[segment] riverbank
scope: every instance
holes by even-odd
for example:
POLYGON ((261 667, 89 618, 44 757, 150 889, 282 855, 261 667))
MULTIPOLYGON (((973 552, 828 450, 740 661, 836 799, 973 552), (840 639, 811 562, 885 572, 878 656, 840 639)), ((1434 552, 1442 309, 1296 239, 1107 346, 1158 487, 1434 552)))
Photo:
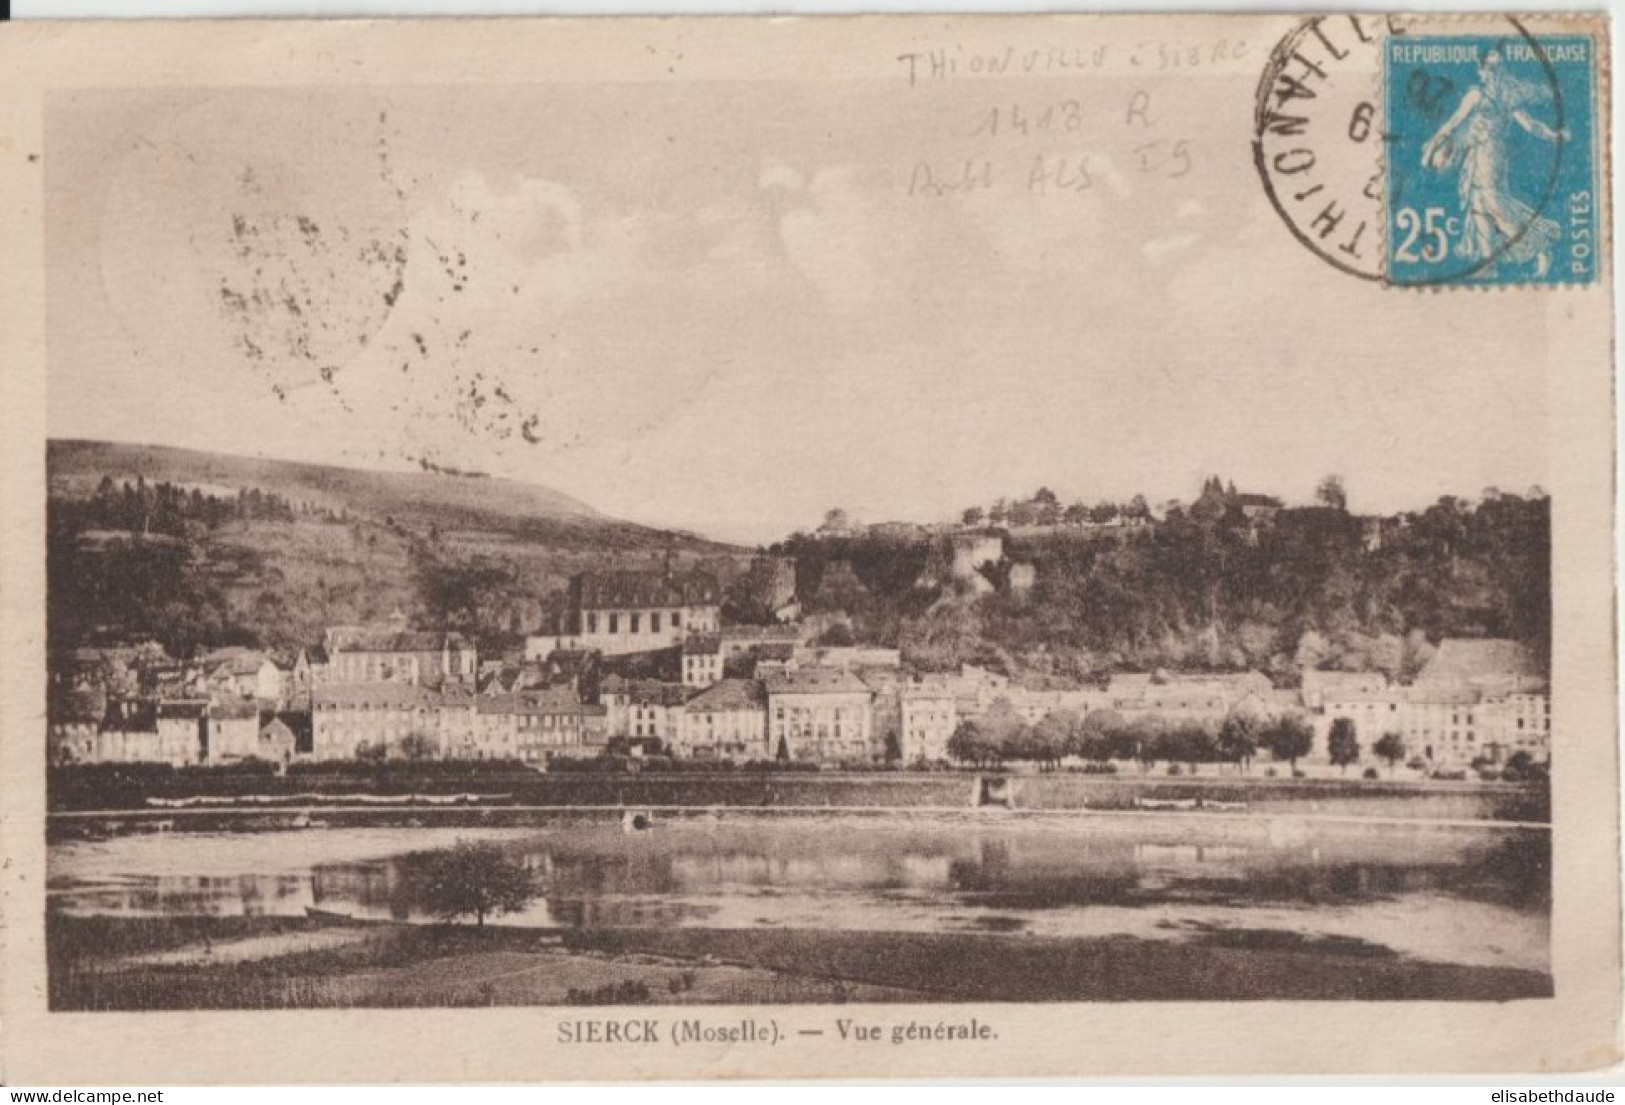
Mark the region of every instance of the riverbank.
POLYGON ((54 845, 91 845, 130 837, 160 840, 175 834, 190 838, 280 841, 295 853, 306 854, 318 841, 344 832, 406 830, 424 837, 425 845, 451 831, 476 833, 613 829, 639 837, 679 830, 802 825, 811 834, 833 827, 879 832, 911 829, 1085 833, 1094 838, 1153 839, 1162 843, 1294 844, 1313 840, 1327 832, 1371 838, 1402 838, 1419 833, 1492 833, 1509 838, 1548 838, 1550 825, 1537 821, 1428 817, 1420 806, 1406 816, 1361 813, 1358 806, 1304 802, 1280 812, 1228 807, 1093 809, 1040 809, 838 806, 775 807, 611 806, 532 806, 420 807, 416 806, 292 807, 278 810, 201 808, 57 813, 47 815, 47 841, 54 845))
MULTIPOLYGON (((53 774, 48 792, 50 811, 64 814, 148 810, 240 807, 249 810, 359 806, 421 807, 425 811, 497 807, 809 809, 970 809, 981 799, 980 775, 968 772, 766 773, 595 775, 580 774, 458 777, 404 775, 398 773, 368 778, 315 779, 299 776, 118 778, 53 774)), ((1172 777, 1130 774, 1061 773, 1000 775, 999 799, 1020 810, 1132 810, 1157 802, 1261 813, 1287 812, 1374 817, 1542 822, 1550 820, 1549 792, 1544 785, 1405 779, 1280 778, 1235 774, 1172 777)))
POLYGON ((52 916, 47 919, 52 1010, 274 1008, 523 1005, 651 1005, 882 1002, 1357 1000, 1501 1001, 1552 996, 1552 978, 1541 971, 1420 961, 1356 939, 1313 937, 1277 929, 1198 926, 1171 939, 1059 938, 1013 933, 947 933, 831 932, 805 929, 609 928, 586 930, 352 923, 314 918, 124 918, 52 916))

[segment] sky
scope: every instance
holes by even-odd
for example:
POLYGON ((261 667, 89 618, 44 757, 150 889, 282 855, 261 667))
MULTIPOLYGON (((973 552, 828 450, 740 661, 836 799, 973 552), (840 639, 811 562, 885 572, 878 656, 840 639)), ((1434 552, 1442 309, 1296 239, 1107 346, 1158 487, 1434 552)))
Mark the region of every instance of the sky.
POLYGON ((1331 269, 1294 241, 1261 192, 1247 143, 1251 78, 1239 74, 1160 87, 1137 119, 1126 108, 1140 87, 1108 75, 1079 86, 1032 80, 905 90, 884 80, 354 87, 55 93, 48 106, 46 141, 49 427, 52 436, 134 441, 365 467, 475 469, 557 488, 615 516, 749 543, 775 540, 841 506, 861 521, 953 519, 963 507, 1050 486, 1066 500, 1194 498, 1207 474, 1304 502, 1324 474, 1342 475, 1355 510, 1396 511, 1493 486, 1516 491, 1545 482, 1547 306, 1481 294, 1382 289, 1331 269))

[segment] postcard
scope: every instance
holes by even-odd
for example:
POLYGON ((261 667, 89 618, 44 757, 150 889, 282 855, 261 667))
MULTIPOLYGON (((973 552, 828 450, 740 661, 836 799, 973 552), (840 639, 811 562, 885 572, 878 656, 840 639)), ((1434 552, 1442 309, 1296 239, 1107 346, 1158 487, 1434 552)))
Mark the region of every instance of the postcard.
POLYGON ((4 1076, 11 1085, 1482 1073, 1598 1070, 1621 1058, 1608 20, 1603 15, 1214 14, 16 24, 0 27, 0 380, 4 380, 0 679, 4 1076))

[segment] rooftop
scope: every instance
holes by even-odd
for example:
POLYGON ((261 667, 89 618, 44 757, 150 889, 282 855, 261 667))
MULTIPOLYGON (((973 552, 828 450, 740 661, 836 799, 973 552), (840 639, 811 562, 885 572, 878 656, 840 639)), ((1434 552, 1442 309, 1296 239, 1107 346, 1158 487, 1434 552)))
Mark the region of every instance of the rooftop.
POLYGON ((795 670, 772 672, 765 679, 767 694, 869 694, 869 689, 857 676, 843 669, 809 667, 795 670))
POLYGON ((307 711, 284 711, 276 714, 274 720, 280 723, 292 732, 296 738, 308 743, 312 730, 312 715, 307 711))
POLYGON ((312 693, 315 705, 319 708, 325 706, 393 708, 398 709, 429 706, 437 703, 440 697, 428 688, 393 682, 330 684, 315 687, 312 693))
POLYGON ((161 700, 157 706, 157 715, 159 719, 200 719, 204 717, 209 705, 206 699, 186 699, 184 700, 161 700))
POLYGON ((724 627, 720 633, 721 639, 728 642, 792 642, 799 641, 801 634, 799 627, 782 625, 774 626, 735 625, 724 627))
POLYGON ((296 741, 296 734, 286 723, 279 718, 274 717, 271 721, 261 728, 261 736, 267 739, 296 741))
POLYGON ((947 676, 933 674, 915 677, 900 688, 900 693, 903 698, 922 700, 935 700, 955 697, 956 692, 947 676))
POLYGON ((761 685, 754 680, 736 679, 724 679, 705 690, 687 703, 686 710, 691 713, 721 712, 726 711, 759 710, 765 705, 765 698, 761 685))
POLYGON ((468 648, 468 642, 461 634, 432 631, 396 630, 371 630, 348 639, 335 642, 335 652, 437 652, 445 648, 468 648))
POLYGON ((97 687, 74 689, 53 699, 53 720, 70 723, 101 723, 108 707, 107 695, 97 687))
POLYGON ((1532 650, 1519 642, 1508 639, 1480 639, 1446 638, 1440 642, 1437 649, 1415 680, 1416 684, 1433 683, 1469 683, 1482 680, 1536 678, 1543 676, 1532 650))
POLYGON ((1260 507, 1278 509, 1283 506, 1282 500, 1273 496, 1263 494, 1243 492, 1236 495, 1235 500, 1242 508, 1253 507, 1260 507))
POLYGON ((259 715, 258 704, 252 700, 227 700, 213 701, 209 707, 210 718, 237 720, 251 718, 257 719, 259 715))
POLYGON ((719 601, 719 587, 715 578, 700 571, 672 573, 659 570, 641 571, 589 572, 577 576, 574 582, 575 595, 581 609, 663 608, 715 604, 719 601))
POLYGON ((612 674, 604 679, 600 686, 600 693, 627 695, 633 704, 644 705, 683 705, 687 689, 678 683, 666 683, 653 679, 639 679, 629 680, 617 674, 612 674))
POLYGON ((686 655, 714 655, 721 652, 721 636, 713 634, 691 634, 685 639, 682 652, 686 655))
POLYGON ((1317 684, 1329 690, 1338 688, 1383 685, 1387 683, 1387 677, 1381 672, 1350 672, 1329 670, 1307 669, 1302 674, 1304 682, 1317 684))
POLYGON ((478 702, 478 713, 485 714, 580 714, 582 705, 575 693, 567 688, 550 688, 542 690, 507 694, 488 695, 478 702))

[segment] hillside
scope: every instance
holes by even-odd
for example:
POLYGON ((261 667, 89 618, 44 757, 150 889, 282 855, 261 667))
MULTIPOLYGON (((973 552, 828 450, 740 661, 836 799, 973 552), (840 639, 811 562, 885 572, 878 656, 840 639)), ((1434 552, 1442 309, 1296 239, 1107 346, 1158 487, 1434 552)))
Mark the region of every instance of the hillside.
POLYGON ((1249 519, 1234 493, 1216 492, 1145 527, 1006 531, 1005 561, 987 574, 1000 585, 992 593, 920 583, 932 555, 927 541, 872 534, 832 537, 797 535, 771 551, 796 558, 800 590, 811 612, 841 609, 853 616, 859 639, 900 647, 906 660, 926 669, 948 669, 968 660, 1029 679, 1090 680, 1113 671, 1260 669, 1287 685, 1303 665, 1354 671, 1378 670, 1400 679, 1415 673, 1444 637, 1507 637, 1529 646, 1544 665, 1551 639, 1550 503, 1545 497, 1490 493, 1477 504, 1448 496, 1425 509, 1387 517, 1355 516, 1339 505, 1281 509, 1266 520, 1249 519), (1032 582, 1019 590, 1007 583, 1010 565, 1023 564, 1032 582))
POLYGON ((539 486, 483 476, 463 476, 431 472, 411 473, 372 471, 214 453, 161 446, 77 440, 48 441, 48 470, 52 494, 88 496, 104 475, 118 482, 137 479, 228 490, 254 486, 295 502, 305 502, 328 509, 365 509, 380 516, 392 513, 403 521, 443 522, 448 519, 518 520, 533 517, 606 520, 589 506, 560 492, 539 486))
POLYGON ((610 518, 556 490, 482 476, 377 472, 153 446, 54 440, 48 445, 50 636, 54 646, 150 635, 183 654, 196 647, 241 642, 288 650, 319 640, 324 625, 378 618, 398 607, 421 625, 466 630, 496 644, 528 631, 552 629, 569 575, 589 567, 706 563, 726 576, 745 549, 610 518))

